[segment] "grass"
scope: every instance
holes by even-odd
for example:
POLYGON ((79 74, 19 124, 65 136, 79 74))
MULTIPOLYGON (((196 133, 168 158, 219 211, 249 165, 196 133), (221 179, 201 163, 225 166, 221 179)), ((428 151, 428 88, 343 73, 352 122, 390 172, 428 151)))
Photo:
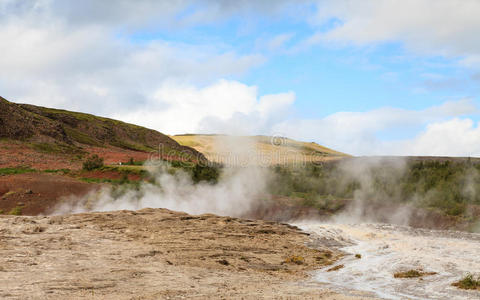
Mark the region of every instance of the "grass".
POLYGON ((83 153, 85 152, 76 147, 75 146, 61 143, 32 143, 31 146, 34 150, 44 153, 51 154, 76 154, 83 153))
POLYGON ((39 170, 28 167, 18 166, 20 167, 8 168, 0 168, 0 176, 11 175, 15 175, 29 173, 43 172, 46 173, 55 174, 59 173, 66 174, 72 173, 70 169, 55 169, 39 170))
POLYGON ((36 172, 36 170, 28 167, 24 167, 20 166, 19 167, 11 168, 0 168, 0 176, 9 175, 14 175, 18 174, 31 173, 36 172))
POLYGON ((12 215, 22 215, 22 208, 21 206, 17 206, 15 207, 7 214, 12 215))
POLYGON ((453 283, 452 285, 458 288, 468 290, 480 290, 480 276, 475 277, 471 274, 467 274, 466 276, 457 282, 453 283))
POLYGON ((79 143, 94 146, 103 147, 103 144, 87 135, 75 129, 71 128, 67 126, 64 126, 64 129, 67 135, 75 141, 79 143))
POLYGON ((107 144, 117 147, 136 151, 149 152, 157 150, 157 145, 164 139, 164 135, 157 132, 137 125, 131 124, 116 120, 83 113, 42 107, 36 107, 41 110, 40 114, 52 120, 58 120, 64 124, 63 128, 69 138, 77 142, 82 144, 103 147, 107 144), (108 137, 103 137, 99 132, 107 133, 108 137))
POLYGON ((128 149, 131 150, 136 151, 149 152, 157 150, 153 148, 148 146, 144 145, 130 143, 123 141, 115 140, 110 142, 110 145, 124 149, 128 149))
POLYGON ((147 176, 149 168, 144 166, 138 165, 127 165, 117 166, 107 165, 109 166, 104 166, 98 170, 103 171, 109 171, 116 172, 127 175, 132 174, 140 175, 142 178, 147 176))
POLYGON ((410 270, 401 272, 398 272, 394 274, 394 278, 419 278, 425 276, 434 275, 438 273, 434 272, 424 272, 421 270, 415 270, 414 269, 410 270))
MULTIPOLYGON (((117 121, 115 120, 106 118, 93 115, 84 113, 70 111, 59 109, 48 108, 42 107, 37 107, 40 109, 45 113, 46 113, 51 117, 55 119, 56 119, 55 115, 65 115, 73 117, 80 120, 87 121, 91 121, 100 120, 105 122, 108 121, 117 121)), ((116 122, 127 124, 119 121, 116 122)), ((131 125, 134 126, 136 125, 131 125)))
POLYGON ((90 183, 115 183, 120 182, 120 180, 112 179, 108 179, 102 178, 104 179, 98 178, 92 178, 84 177, 80 177, 79 179, 85 182, 90 183))
POLYGON ((129 166, 143 166, 145 163, 145 161, 135 161, 133 157, 131 157, 128 162, 122 163, 122 165, 129 166))

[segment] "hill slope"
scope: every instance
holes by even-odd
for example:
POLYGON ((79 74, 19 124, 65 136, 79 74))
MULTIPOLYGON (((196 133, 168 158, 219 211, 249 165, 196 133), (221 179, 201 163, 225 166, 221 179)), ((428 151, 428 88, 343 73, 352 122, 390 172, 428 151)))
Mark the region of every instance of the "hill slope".
POLYGON ((188 146, 182 146, 168 136, 157 131, 111 119, 96 116, 88 114, 24 104, 17 104, 0 97, 0 139, 7 139, 31 144, 34 148, 51 152, 66 153, 70 154, 84 152, 88 147, 109 148, 115 148, 132 151, 149 152, 157 151, 161 148, 168 153, 178 156, 183 156, 183 152, 191 153, 195 159, 204 159, 203 155, 188 146))
POLYGON ((225 162, 229 153, 243 152, 255 151, 259 161, 268 165, 273 164, 310 162, 314 162, 339 159, 345 157, 349 157, 349 155, 330 149, 312 142, 311 143, 298 141, 292 139, 281 137, 259 136, 243 136, 235 137, 223 135, 206 135, 186 134, 172 136, 172 138, 182 145, 191 147, 203 153, 209 160, 217 162, 225 162))

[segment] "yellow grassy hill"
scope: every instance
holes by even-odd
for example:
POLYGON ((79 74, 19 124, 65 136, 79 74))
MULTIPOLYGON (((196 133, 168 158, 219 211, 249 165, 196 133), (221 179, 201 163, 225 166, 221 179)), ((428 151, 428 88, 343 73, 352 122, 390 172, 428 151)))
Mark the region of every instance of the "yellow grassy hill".
POLYGON ((288 163, 296 163, 317 162, 341 159, 350 155, 348 155, 311 142, 304 142, 282 137, 258 136, 237 136, 215 135, 206 135, 187 134, 183 135, 170 136, 181 145, 191 147, 202 153, 211 161, 222 163, 230 164, 249 161, 251 163, 269 165, 288 163))

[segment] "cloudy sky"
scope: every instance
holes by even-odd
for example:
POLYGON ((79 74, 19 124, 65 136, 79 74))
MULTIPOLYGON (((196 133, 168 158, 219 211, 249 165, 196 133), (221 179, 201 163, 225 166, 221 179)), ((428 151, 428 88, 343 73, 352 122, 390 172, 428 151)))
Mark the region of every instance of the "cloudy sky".
POLYGON ((374 155, 378 154, 480 156, 479 98, 480 90, 480 0, 417 0, 307 1, 269 0, 257 1, 219 0, 215 1, 165 0, 81 0, 0 0, 0 95, 12 101, 80 111, 116 118, 153 128, 168 134, 191 133, 273 134, 314 142, 355 155, 374 155))

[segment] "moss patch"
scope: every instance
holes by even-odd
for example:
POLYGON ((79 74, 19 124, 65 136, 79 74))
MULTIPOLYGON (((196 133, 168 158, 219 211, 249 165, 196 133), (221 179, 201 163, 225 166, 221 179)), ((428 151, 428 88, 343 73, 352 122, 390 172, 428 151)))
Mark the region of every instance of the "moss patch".
POLYGON ((419 278, 425 276, 434 275, 438 273, 434 272, 424 272, 421 270, 417 270, 411 269, 413 270, 410 270, 402 272, 398 272, 394 274, 394 278, 419 278))
POLYGON ((453 283, 452 285, 458 288, 468 290, 480 290, 480 276, 477 276, 476 278, 471 274, 469 274, 457 282, 453 283))

